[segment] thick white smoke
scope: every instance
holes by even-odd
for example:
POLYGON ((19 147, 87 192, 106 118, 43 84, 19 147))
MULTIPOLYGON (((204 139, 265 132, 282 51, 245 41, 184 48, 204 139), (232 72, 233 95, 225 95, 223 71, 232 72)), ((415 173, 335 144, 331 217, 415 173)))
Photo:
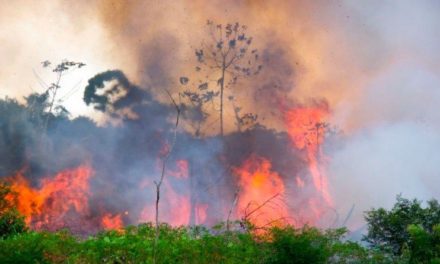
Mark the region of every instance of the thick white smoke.
POLYGON ((348 136, 341 147, 332 151, 329 155, 331 160, 329 168, 330 181, 333 195, 339 212, 344 216, 355 203, 355 211, 348 224, 355 228, 361 225, 363 211, 380 206, 390 207, 394 203, 396 195, 401 194, 405 197, 423 199, 440 198, 440 191, 437 187, 440 183, 440 115, 438 109, 440 102, 440 53, 437 49, 440 45, 440 20, 437 15, 440 8, 439 3, 434 1, 379 1, 358 2, 346 1, 347 5, 352 7, 363 22, 365 28, 374 38, 369 40, 370 50, 379 50, 366 56, 376 68, 360 86, 352 88, 359 91, 357 98, 344 98, 339 105, 334 107, 334 121, 347 129, 348 136))

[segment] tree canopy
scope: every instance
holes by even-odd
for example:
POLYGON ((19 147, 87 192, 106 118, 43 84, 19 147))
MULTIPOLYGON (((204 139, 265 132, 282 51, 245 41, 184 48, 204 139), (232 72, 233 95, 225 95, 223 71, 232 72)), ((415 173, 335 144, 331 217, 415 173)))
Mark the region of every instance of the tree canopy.
POLYGON ((434 199, 427 202, 427 206, 423 208, 422 202, 416 199, 411 200, 398 196, 396 202, 393 207, 389 210, 382 208, 374 209, 367 211, 365 217, 368 227, 368 232, 363 239, 373 247, 381 250, 388 251, 395 255, 401 255, 409 252, 412 260, 416 263, 423 260, 432 259, 440 260, 440 205, 438 201, 434 199))

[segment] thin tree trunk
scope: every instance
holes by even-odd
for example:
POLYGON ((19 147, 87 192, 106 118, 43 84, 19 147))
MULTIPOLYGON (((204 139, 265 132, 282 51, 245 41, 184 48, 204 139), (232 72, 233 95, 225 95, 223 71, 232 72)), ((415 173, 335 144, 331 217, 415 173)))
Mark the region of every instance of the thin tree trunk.
POLYGON ((234 199, 228 214, 226 222, 226 231, 230 231, 230 219, 233 209, 235 209, 238 199, 238 197, 240 189, 238 188, 235 193, 234 195, 234 199))
POLYGON ((154 181, 156 188, 155 214, 155 225, 156 229, 154 245, 153 252, 153 263, 157 263, 157 246, 159 238, 160 231, 159 214, 160 190, 162 184, 165 176, 166 164, 170 157, 175 145, 177 137, 177 131, 179 123, 180 113, 180 108, 171 95, 168 90, 164 89, 170 98, 175 107, 177 115, 173 133, 173 138, 168 150, 166 154, 163 159, 162 166, 161 176, 158 182, 154 181))
POLYGON ((53 106, 55 102, 56 95, 59 87, 59 82, 60 84, 62 72, 59 72, 58 78, 56 83, 54 87, 54 90, 51 102, 49 106, 49 108, 48 115, 47 115, 43 129, 45 131, 47 130, 49 119, 52 112, 53 106))
POLYGON ((189 192, 190 198, 190 209, 191 207, 190 214, 190 222, 189 220, 190 226, 196 225, 201 223, 196 223, 196 219, 197 217, 196 213, 197 207, 196 208, 197 201, 195 191, 196 189, 194 185, 194 178, 193 165, 197 163, 192 159, 190 159, 189 168, 189 172, 188 170, 189 176, 189 188, 190 194, 189 192))
POLYGON ((320 194, 322 202, 324 202, 323 189, 323 176, 320 170, 319 164, 320 160, 320 151, 319 132, 319 122, 316 126, 316 145, 317 143, 316 152, 316 163, 317 169, 319 173, 319 177, 320 183, 319 181, 320 187, 319 186, 321 194, 321 196, 320 194))
POLYGON ((223 122, 223 104, 224 86, 226 65, 225 64, 225 58, 223 58, 222 69, 222 73, 220 85, 220 134, 223 138, 224 133, 223 122))

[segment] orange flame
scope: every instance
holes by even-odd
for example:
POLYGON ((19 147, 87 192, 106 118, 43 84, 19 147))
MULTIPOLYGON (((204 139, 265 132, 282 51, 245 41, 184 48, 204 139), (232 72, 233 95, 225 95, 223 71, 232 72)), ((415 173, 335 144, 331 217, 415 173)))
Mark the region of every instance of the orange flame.
POLYGON ((234 169, 234 173, 239 177, 239 184, 240 188, 237 206, 237 214, 242 217, 251 222, 258 227, 260 227, 278 222, 289 222, 289 215, 287 206, 282 199, 285 192, 285 187, 282 179, 278 173, 272 171, 272 166, 270 160, 252 155, 243 163, 241 167, 234 169))
POLYGON ((11 178, 11 189, 17 194, 17 208, 25 217, 28 225, 35 229, 40 229, 44 227, 50 227, 50 229, 57 229, 65 226, 64 220, 69 217, 70 212, 85 216, 89 214, 89 205, 88 201, 89 195, 89 179, 93 173, 92 169, 87 166, 81 166, 77 168, 65 170, 57 174, 52 178, 45 178, 41 180, 39 188, 32 188, 22 172, 11 178))
MULTIPOLYGON (((159 222, 166 222, 171 225, 174 226, 188 225, 190 218, 191 205, 189 197, 186 195, 179 194, 173 189, 171 184, 169 180, 165 178, 163 182, 163 187, 160 192, 161 192, 161 199, 159 205, 159 222)), ((155 215, 155 205, 150 203, 143 207, 143 209, 140 215, 139 222, 155 221, 154 217, 155 215)))
POLYGON ((286 114, 286 123, 289 135, 296 147, 306 151, 309 167, 310 174, 311 174, 314 186, 319 193, 326 204, 330 206, 333 204, 331 197, 328 190, 328 181, 322 166, 322 162, 324 156, 322 152, 321 147, 324 141, 325 131, 327 125, 325 121, 329 114, 327 107, 317 107, 311 108, 303 107, 289 110, 286 114))
POLYGON ((101 224, 104 229, 113 229, 118 230, 124 227, 123 221, 120 214, 113 215, 108 213, 105 213, 101 221, 101 224))
POLYGON ((187 195, 178 194, 172 187, 170 182, 166 178, 164 181, 165 188, 166 200, 169 208, 167 213, 169 218, 167 222, 172 225, 175 226, 185 225, 189 224, 191 207, 190 200, 187 195))
MULTIPOLYGON (((189 188, 184 188, 179 192, 175 190, 172 183, 177 181, 181 183, 181 187, 188 183, 189 172, 188 169, 188 162, 185 160, 177 160, 173 167, 166 170, 166 173, 160 193, 159 221, 166 222, 171 225, 174 226, 188 225, 190 221, 191 208, 191 204, 188 192, 189 188), (167 176, 173 177, 171 179, 167 176)), ((149 203, 143 209, 139 218, 139 222, 154 221, 155 211, 155 204, 149 203)), ((154 186, 150 180, 145 180, 140 184, 141 188, 151 188, 154 186)), ((160 169, 160 160, 158 160, 158 166, 160 169)))

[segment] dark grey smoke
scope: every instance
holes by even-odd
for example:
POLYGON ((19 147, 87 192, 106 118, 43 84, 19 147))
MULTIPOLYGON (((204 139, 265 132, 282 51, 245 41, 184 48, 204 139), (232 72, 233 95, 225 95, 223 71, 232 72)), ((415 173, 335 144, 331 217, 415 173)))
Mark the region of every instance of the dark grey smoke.
MULTIPOLYGON (((98 221, 105 212, 116 214, 127 211, 123 218, 125 224, 135 224, 140 219, 143 208, 154 203, 155 191, 153 181, 158 179, 160 174, 160 160, 164 147, 171 138, 176 113, 171 103, 162 103, 156 100, 150 89, 144 89, 132 84, 121 71, 115 70, 101 73, 90 79, 85 91, 84 101, 121 120, 118 126, 108 124, 100 127, 87 118, 82 117, 71 120, 64 116, 51 116, 46 134, 39 130, 38 121, 32 120, 33 110, 12 100, 1 100, 0 125, 0 175, 8 176, 25 167, 25 176, 31 180, 33 185, 38 186, 40 178, 50 175, 54 175, 61 170, 89 163, 95 172, 91 180, 90 215, 75 220, 75 214, 69 215, 71 225, 75 225, 77 232, 90 232, 100 227, 98 221), (79 227, 77 223, 87 223, 79 227)), ((305 170, 306 162, 306 155, 293 147, 286 133, 278 132, 258 125, 248 131, 231 133, 223 138, 216 136, 199 138, 182 130, 178 132, 177 141, 167 168, 170 171, 177 170, 176 162, 180 160, 188 160, 189 170, 189 179, 182 179, 166 176, 175 192, 181 195, 189 196, 192 206, 196 204, 208 204, 206 224, 210 225, 226 219, 226 212, 231 206, 237 186, 237 178, 232 173, 231 168, 239 166, 253 154, 272 161, 273 169, 281 175, 290 189, 286 200, 292 212, 297 212, 304 209, 300 203, 306 201, 312 193, 305 193, 293 184, 296 175, 305 170)), ((168 221, 172 206, 163 201, 161 212, 163 221, 168 221)), ((195 208, 191 207, 190 223, 195 224, 195 208)), ((307 175, 302 175, 304 182, 308 181, 307 175)))

